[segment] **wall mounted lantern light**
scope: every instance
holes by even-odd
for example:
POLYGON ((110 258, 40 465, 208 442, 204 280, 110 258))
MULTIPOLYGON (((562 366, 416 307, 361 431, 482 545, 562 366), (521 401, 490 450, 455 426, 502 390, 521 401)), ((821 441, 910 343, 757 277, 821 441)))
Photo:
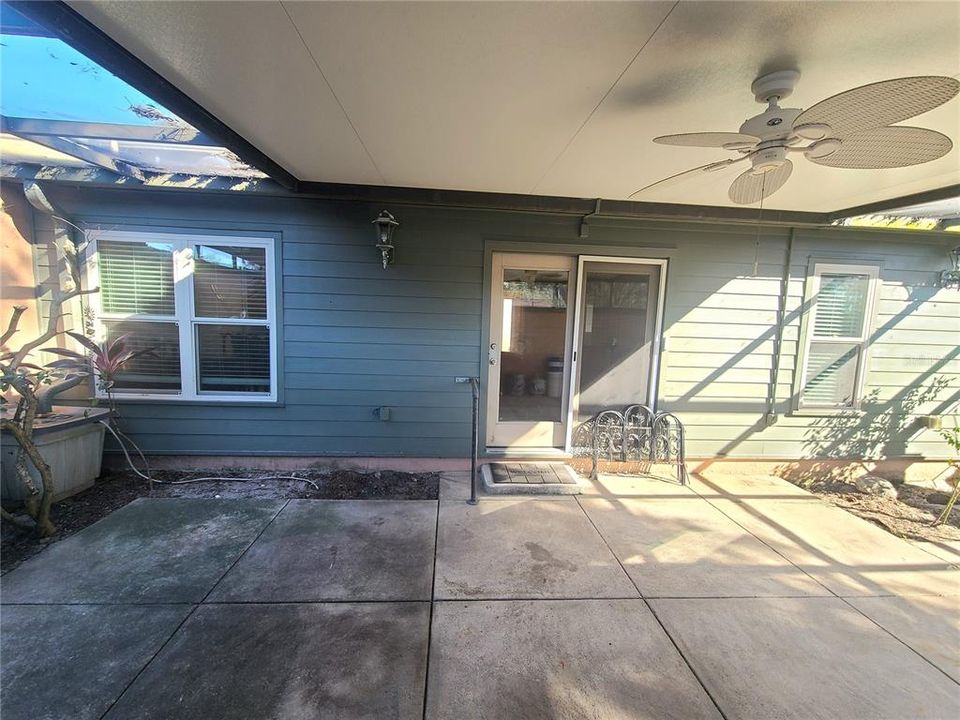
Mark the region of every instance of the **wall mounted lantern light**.
POLYGON ((388 265, 393 263, 395 247, 392 240, 393 234, 396 228, 400 223, 396 220, 392 214, 384 210, 379 215, 376 219, 371 222, 376 226, 377 234, 377 242, 376 247, 380 251, 384 270, 388 265))

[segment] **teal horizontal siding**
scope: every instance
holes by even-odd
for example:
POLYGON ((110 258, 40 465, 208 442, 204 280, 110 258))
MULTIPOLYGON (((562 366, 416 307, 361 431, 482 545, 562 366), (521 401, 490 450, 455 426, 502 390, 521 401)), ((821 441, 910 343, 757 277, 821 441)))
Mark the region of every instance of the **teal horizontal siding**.
POLYGON ((374 419, 367 421, 321 421, 306 419, 295 420, 295 427, 290 427, 291 421, 284 419, 275 421, 267 420, 234 420, 226 419, 218 421, 183 419, 175 427, 163 419, 138 419, 129 423, 129 430, 140 435, 173 435, 188 434, 192 436, 261 436, 276 437, 290 431, 301 437, 348 438, 366 437, 387 438, 420 438, 424 437, 449 439, 469 436, 470 422, 422 422, 417 423, 381 422, 374 419))
POLYGON ((379 371, 384 372, 383 360, 388 359, 391 363, 399 361, 435 361, 441 358, 443 362, 477 362, 477 348, 472 345, 437 345, 386 343, 310 342, 300 342, 288 340, 285 344, 285 357, 290 358, 333 358, 353 360, 380 360, 379 371))
POLYGON ((955 414, 956 387, 960 382, 960 294, 935 288, 939 272, 947 266, 945 248, 904 233, 874 234, 835 228, 796 231, 789 271, 783 333, 776 332, 789 231, 783 228, 763 228, 761 233, 739 226, 650 222, 592 224, 589 240, 579 238, 579 217, 397 206, 396 263, 384 271, 379 262, 370 221, 384 207, 283 197, 52 187, 50 197, 72 217, 97 227, 274 234, 282 248, 281 404, 271 405, 121 401, 122 425, 148 453, 192 454, 465 457, 470 450, 470 388, 454 383, 454 376, 485 374, 483 286, 487 244, 515 241, 520 250, 604 254, 645 247, 648 256, 669 258, 658 406, 678 413, 688 427, 688 452, 693 456, 793 458, 909 455, 943 457, 947 451, 934 432, 918 428, 923 414, 955 414), (864 412, 855 417, 793 415, 793 391, 800 368, 800 334, 807 267, 812 259, 882 262, 882 284, 869 351, 864 412), (373 413, 378 406, 391 407, 391 421, 381 422, 373 413), (953 381, 953 389, 927 389, 940 381, 953 381), (771 425, 764 419, 772 406, 779 418, 771 425))
POLYGON ((316 292, 331 293, 348 296, 383 297, 411 297, 449 299, 472 299, 478 302, 482 299, 482 287, 479 273, 475 283, 463 283, 449 282, 439 279, 422 280, 398 278, 386 274, 374 283, 359 283, 353 278, 325 278, 321 281, 312 277, 284 277, 284 291, 293 292, 312 293, 316 292))
POLYGON ((379 312, 387 310, 391 312, 421 314, 450 314, 480 316, 481 312, 481 301, 476 299, 421 297, 373 295, 346 295, 329 293, 285 292, 284 297, 285 308, 289 310, 329 310, 379 312))
POLYGON ((329 327, 373 328, 461 330, 477 329, 478 317, 474 314, 428 313, 397 312, 391 311, 348 311, 324 310, 285 309, 285 322, 292 325, 329 327))
MULTIPOLYGON (((320 404, 315 401, 308 404, 269 408, 258 411, 256 420, 252 420, 251 409, 247 406, 242 407, 218 405, 192 406, 190 423, 206 423, 215 431, 220 422, 264 423, 263 427, 274 428, 276 423, 298 422, 298 430, 302 429, 299 422, 354 422, 382 424, 375 416, 369 403, 358 402, 354 400, 345 404, 320 404)), ((469 406, 469 400, 448 407, 412 406, 404 402, 404 397, 395 396, 386 398, 396 401, 396 405, 386 404, 392 411, 390 423, 405 424, 464 423, 464 408, 469 406)), ((155 409, 144 405, 125 406, 122 413, 124 421, 143 429, 145 422, 165 423, 155 417, 155 409)), ((378 399, 384 398, 381 394, 378 399)))
POLYGON ((286 324, 285 329, 286 340, 303 341, 336 342, 418 344, 468 346, 478 349, 480 333, 479 327, 479 317, 474 330, 424 329, 355 326, 332 327, 310 324, 294 325, 286 324))
MULTIPOLYGON (((332 261, 328 262, 293 260, 283 262, 284 276, 316 278, 318 283, 327 277, 344 278, 369 281, 372 285, 384 277, 386 272, 391 272, 402 279, 418 281, 428 281, 432 279, 441 278, 448 281, 475 281, 480 271, 478 267, 467 267, 451 265, 418 265, 396 272, 392 267, 385 272, 379 262, 342 262, 332 261)), ((375 254, 372 246, 370 254, 375 254)))

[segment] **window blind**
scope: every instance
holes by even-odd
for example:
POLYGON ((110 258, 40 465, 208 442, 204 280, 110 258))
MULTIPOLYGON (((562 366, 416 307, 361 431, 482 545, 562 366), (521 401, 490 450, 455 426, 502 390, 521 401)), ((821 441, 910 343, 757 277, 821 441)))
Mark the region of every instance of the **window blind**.
POLYGON ((197 324, 198 386, 201 392, 245 392, 266 393, 270 392, 270 329, 266 326, 227 324, 203 324, 197 324))
POLYGON ((117 241, 101 241, 99 245, 101 302, 103 312, 130 315, 150 315, 173 316, 175 311, 173 264, 173 246, 165 243, 148 243, 117 241))
POLYGON ((266 319, 267 315, 265 249, 258 248, 200 245, 194 250, 194 295, 196 316, 203 317, 258 319, 266 319))
POLYGON ((163 392, 173 392, 181 390, 180 347, 178 325, 173 322, 104 321, 107 339, 111 341, 124 335, 126 348, 140 354, 126 362, 116 379, 115 390, 147 390, 163 392))
POLYGON ((805 403, 809 405, 832 407, 848 407, 853 404, 859 355, 859 344, 845 343, 826 343, 813 341, 810 346, 807 362, 807 381, 803 393, 805 403))
POLYGON ((820 284, 820 288, 816 301, 815 320, 813 330, 814 337, 822 338, 831 337, 860 337, 862 333, 869 285, 869 277, 865 275, 841 274, 822 274, 820 284))

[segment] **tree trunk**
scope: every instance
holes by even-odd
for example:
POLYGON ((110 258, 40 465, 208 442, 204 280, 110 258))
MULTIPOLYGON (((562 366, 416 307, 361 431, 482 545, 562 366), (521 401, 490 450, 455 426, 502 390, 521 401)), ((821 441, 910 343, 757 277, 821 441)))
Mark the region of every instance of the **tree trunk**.
POLYGON ((934 522, 931 524, 934 526, 938 526, 946 523, 954 506, 960 497, 960 478, 957 478, 957 483, 944 509, 934 522))
POLYGON ((36 531, 42 537, 48 537, 56 533, 56 529, 49 517, 53 493, 53 479, 51 469, 42 456, 30 437, 22 427, 8 420, 3 420, 1 430, 10 432, 17 442, 22 452, 26 455, 37 470, 41 477, 43 490, 39 503, 31 513, 36 523, 36 531))

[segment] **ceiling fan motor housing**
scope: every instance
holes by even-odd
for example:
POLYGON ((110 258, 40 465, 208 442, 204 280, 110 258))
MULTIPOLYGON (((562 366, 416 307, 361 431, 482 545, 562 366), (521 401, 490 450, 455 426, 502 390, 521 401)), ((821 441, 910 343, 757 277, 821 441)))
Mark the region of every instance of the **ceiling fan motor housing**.
POLYGON ((754 94, 756 101, 760 103, 767 103, 785 99, 792 94, 793 90, 800 78, 800 72, 796 70, 782 70, 780 71, 772 72, 757 78, 751 85, 751 90, 754 94))
POLYGON ((773 103, 766 111, 745 121, 741 126, 739 132, 747 135, 751 135, 765 141, 787 138, 793 134, 793 123, 802 111, 797 108, 782 108, 773 103))
POLYGON ((751 154, 750 159, 752 164, 753 172, 756 174, 773 171, 782 166, 786 160, 786 148, 780 144, 772 146, 761 148, 751 154))

